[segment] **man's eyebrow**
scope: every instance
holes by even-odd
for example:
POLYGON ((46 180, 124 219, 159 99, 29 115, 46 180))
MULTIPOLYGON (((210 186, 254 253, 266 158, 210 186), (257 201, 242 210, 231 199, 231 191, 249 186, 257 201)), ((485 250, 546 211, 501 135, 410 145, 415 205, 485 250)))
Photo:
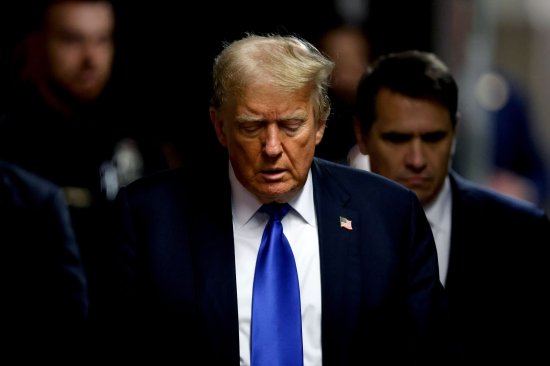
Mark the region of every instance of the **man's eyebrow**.
POLYGON ((306 111, 300 110, 301 111, 296 111, 284 117, 279 119, 280 120, 306 120, 308 115, 306 111))
MULTIPOLYGON (((306 111, 298 111, 282 116, 276 120, 278 121, 301 120, 306 120, 308 115, 306 111)), ((264 121, 266 118, 252 114, 243 114, 235 117, 236 121, 240 123, 253 122, 257 122, 264 121)))
POLYGON ((409 136, 413 135, 413 133, 407 132, 389 131, 380 132, 382 133, 380 134, 384 136, 391 135, 409 136))
POLYGON ((235 118, 236 121, 240 123, 254 122, 258 122, 263 120, 264 119, 260 116, 253 115, 249 114, 244 114, 240 115, 237 115, 235 118))

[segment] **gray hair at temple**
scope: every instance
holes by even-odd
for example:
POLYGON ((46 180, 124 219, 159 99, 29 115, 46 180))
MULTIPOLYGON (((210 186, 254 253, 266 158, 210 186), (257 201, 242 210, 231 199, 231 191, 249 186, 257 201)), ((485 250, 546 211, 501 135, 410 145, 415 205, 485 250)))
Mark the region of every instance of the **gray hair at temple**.
POLYGON ((295 92, 305 87, 310 87, 317 120, 326 120, 330 114, 331 106, 327 92, 334 63, 323 55, 320 51, 309 42, 296 36, 264 35, 247 34, 244 38, 225 45, 224 50, 214 59, 213 72, 213 95, 211 101, 211 106, 218 109, 228 102, 228 96, 240 96, 246 87, 254 83, 268 82, 277 87, 283 92, 295 92))

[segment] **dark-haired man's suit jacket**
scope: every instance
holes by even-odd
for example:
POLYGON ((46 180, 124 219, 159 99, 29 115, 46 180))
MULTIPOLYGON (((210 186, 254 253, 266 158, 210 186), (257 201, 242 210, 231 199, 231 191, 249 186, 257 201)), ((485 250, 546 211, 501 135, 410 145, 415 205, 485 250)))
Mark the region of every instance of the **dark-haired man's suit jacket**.
POLYGON ((451 247, 447 280, 445 286, 452 314, 457 331, 464 344, 464 364, 469 365, 481 363, 490 364, 516 363, 521 364, 547 364, 549 359, 548 319, 550 310, 548 299, 550 259, 548 255, 550 246, 550 222, 543 211, 523 201, 513 199, 478 186, 451 171, 452 209, 451 247))
MULTIPOLYGON (((322 333, 323 365, 395 364, 414 360, 407 350, 417 347, 422 358, 437 353, 432 332, 441 325, 442 287, 439 281, 435 248, 430 228, 421 206, 413 193, 386 179, 369 173, 315 158, 312 168, 315 207, 319 234, 322 294, 322 333), (351 220, 352 231, 340 226, 340 216, 351 220)), ((115 293, 124 296, 113 322, 107 321, 107 327, 117 324, 123 327, 122 334, 109 330, 118 348, 121 340, 129 340, 131 352, 156 350, 155 357, 175 355, 186 365, 239 365, 239 332, 230 186, 228 175, 228 164, 226 159, 220 166, 209 165, 204 172, 187 169, 174 170, 148 177, 127 186, 119 195, 118 199, 123 212, 121 256, 125 261, 117 267, 124 270, 115 293)))

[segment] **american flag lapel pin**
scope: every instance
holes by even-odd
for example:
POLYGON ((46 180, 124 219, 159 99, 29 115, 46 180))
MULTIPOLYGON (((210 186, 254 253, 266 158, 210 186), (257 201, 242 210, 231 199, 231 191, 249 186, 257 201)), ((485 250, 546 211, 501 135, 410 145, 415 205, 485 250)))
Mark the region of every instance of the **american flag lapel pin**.
POLYGON ((352 221, 345 217, 340 216, 340 227, 348 230, 352 230, 352 221))

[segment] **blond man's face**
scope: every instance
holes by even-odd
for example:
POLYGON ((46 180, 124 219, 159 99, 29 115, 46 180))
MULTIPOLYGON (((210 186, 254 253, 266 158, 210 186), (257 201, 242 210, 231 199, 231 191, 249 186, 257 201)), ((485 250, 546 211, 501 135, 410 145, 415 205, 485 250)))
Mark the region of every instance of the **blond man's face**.
POLYGON ((274 202, 288 202, 305 183, 314 155, 316 145, 320 142, 324 132, 325 122, 316 120, 310 96, 310 92, 307 88, 293 93, 282 93, 270 87, 269 83, 259 82, 248 87, 241 96, 230 101, 219 110, 211 109, 211 116, 219 142, 227 148, 232 166, 239 181, 263 203, 274 202))

